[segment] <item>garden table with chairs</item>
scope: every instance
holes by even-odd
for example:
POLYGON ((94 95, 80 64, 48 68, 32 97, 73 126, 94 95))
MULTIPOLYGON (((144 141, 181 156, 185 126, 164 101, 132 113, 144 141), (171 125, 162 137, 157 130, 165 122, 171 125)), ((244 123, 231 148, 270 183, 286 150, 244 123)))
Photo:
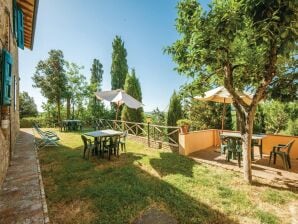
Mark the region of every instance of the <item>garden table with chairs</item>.
MULTIPOLYGON (((242 153, 241 142, 241 134, 238 132, 223 132, 220 134, 221 144, 221 152, 225 153, 226 149, 228 150, 227 156, 227 160, 231 159, 230 158, 230 153, 231 155, 232 153, 233 159, 237 154, 238 156, 238 163, 240 163, 240 157, 242 153), (225 143, 227 144, 223 144, 223 141, 227 142, 225 143)), ((253 134, 252 137, 252 147, 257 147, 259 148, 260 159, 261 157, 262 159, 262 139, 266 137, 266 135, 262 134, 253 134)), ((254 152, 253 148, 252 148, 251 152, 252 158, 253 161, 254 159, 254 152)))
POLYGON ((82 127, 81 123, 81 120, 63 120, 62 123, 61 132, 63 128, 63 131, 76 131, 80 129, 80 131, 82 127))
MULTIPOLYGON (((85 148, 90 147, 88 148, 94 149, 95 154, 100 156, 100 155, 104 156, 104 152, 108 152, 108 158, 110 159, 111 154, 113 153, 116 155, 118 155, 120 140, 121 137, 125 136, 125 132, 118 131, 110 129, 106 129, 108 130, 98 130, 90 132, 84 133, 82 136, 85 146, 85 148), (85 142, 88 141, 85 136, 93 137, 94 139, 94 143, 93 146, 91 142, 89 139, 89 143, 85 142), (85 145, 88 144, 90 145, 85 145)), ((85 154, 85 149, 84 151, 84 156, 85 154)))

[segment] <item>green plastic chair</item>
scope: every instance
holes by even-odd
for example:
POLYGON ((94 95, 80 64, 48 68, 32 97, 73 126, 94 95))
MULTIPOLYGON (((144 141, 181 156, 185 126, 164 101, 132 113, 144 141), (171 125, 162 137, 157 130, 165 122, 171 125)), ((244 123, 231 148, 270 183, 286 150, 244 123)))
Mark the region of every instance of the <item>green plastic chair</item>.
POLYGON ((283 162, 283 165, 285 169, 291 169, 290 155, 290 151, 295 141, 294 139, 287 144, 286 145, 282 144, 277 145, 273 147, 272 151, 270 152, 269 165, 270 167, 272 157, 273 155, 273 163, 276 164, 276 157, 277 155, 280 156, 283 162))

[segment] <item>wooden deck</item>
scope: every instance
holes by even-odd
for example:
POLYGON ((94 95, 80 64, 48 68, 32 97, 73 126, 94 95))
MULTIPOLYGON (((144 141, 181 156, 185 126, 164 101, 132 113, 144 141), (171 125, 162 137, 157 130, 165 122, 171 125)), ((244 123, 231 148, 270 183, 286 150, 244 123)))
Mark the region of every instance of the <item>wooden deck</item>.
MULTIPOLYGON (((293 188, 298 189, 298 160, 291 160, 292 169, 286 170, 283 167, 282 160, 278 157, 275 165, 271 163, 269 167, 269 156, 264 154, 262 160, 260 157, 257 150, 255 150, 255 159, 252 163, 252 172, 253 176, 264 179, 270 182, 274 182, 276 184, 283 186, 287 188, 293 188)), ((230 162, 226 161, 226 155, 221 155, 218 148, 213 147, 202 150, 200 150, 189 155, 195 160, 195 161, 212 165, 219 166, 226 169, 233 170, 238 172, 242 172, 242 165, 239 169, 238 165, 237 160, 230 160, 230 162)))

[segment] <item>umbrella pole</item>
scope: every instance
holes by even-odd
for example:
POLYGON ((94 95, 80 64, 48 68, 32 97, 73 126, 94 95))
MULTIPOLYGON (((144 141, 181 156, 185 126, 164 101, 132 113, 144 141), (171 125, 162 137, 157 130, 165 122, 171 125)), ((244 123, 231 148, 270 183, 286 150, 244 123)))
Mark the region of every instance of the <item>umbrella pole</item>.
POLYGON ((223 133, 224 126, 225 112, 226 112, 225 108, 226 104, 225 101, 225 97, 224 99, 224 103, 223 110, 222 123, 222 131, 223 133))

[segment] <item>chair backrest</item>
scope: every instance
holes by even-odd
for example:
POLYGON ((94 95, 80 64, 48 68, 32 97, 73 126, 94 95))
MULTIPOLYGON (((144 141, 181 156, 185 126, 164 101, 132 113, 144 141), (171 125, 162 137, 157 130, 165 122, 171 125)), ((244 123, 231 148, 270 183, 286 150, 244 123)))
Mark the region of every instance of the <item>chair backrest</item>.
POLYGON ((84 146, 85 150, 88 146, 87 141, 87 137, 86 137, 83 135, 81 135, 81 138, 84 144, 84 146))
POLYGON ((123 135, 121 137, 125 140, 128 134, 128 130, 125 130, 123 133, 123 135))
POLYGON ((117 146, 120 140, 120 136, 118 135, 114 135, 116 136, 111 136, 109 139, 111 147, 112 146, 117 146))
POLYGON ((294 142, 296 141, 294 140, 291 141, 284 147, 287 148, 287 153, 290 154, 290 151, 294 142))
POLYGON ((228 148, 235 149, 236 147, 236 143, 237 139, 233 138, 229 137, 231 138, 227 138, 226 137, 227 141, 228 148))

